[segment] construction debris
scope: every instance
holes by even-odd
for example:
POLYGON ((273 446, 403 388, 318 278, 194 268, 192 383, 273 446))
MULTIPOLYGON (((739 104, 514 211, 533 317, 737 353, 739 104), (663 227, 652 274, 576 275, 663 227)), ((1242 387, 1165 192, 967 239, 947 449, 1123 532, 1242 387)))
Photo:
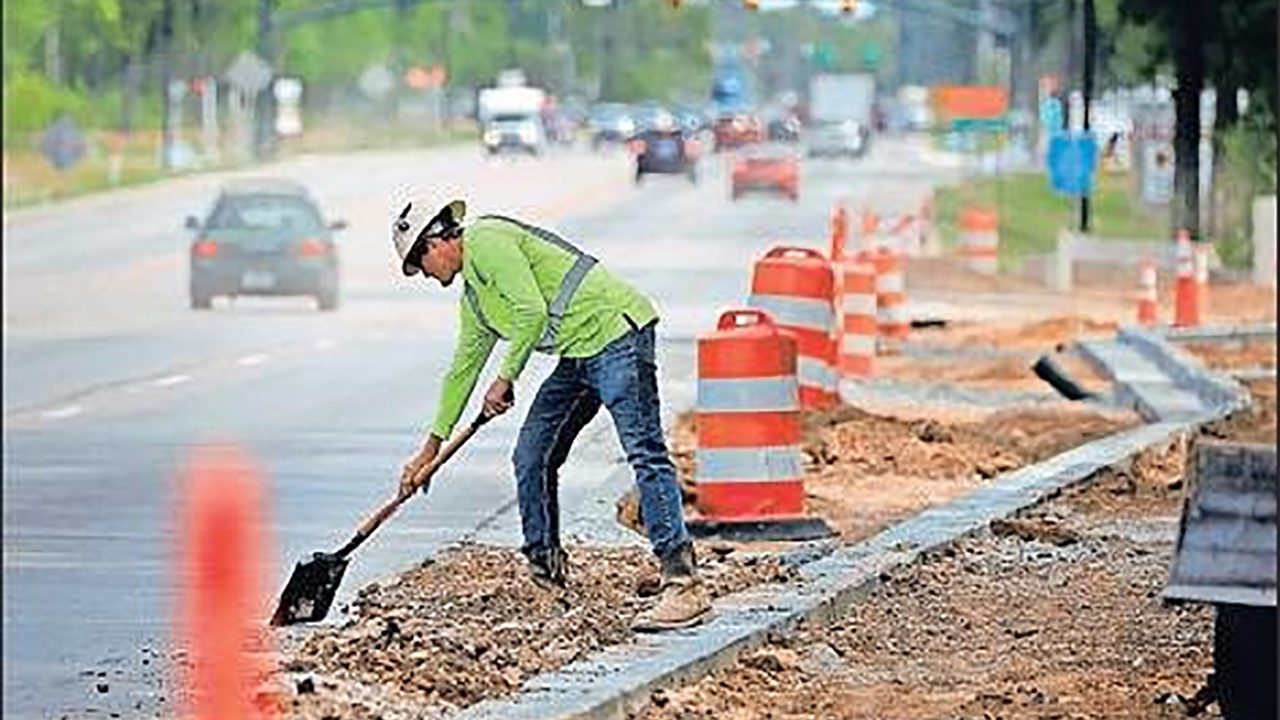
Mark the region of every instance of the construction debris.
POLYGON ((1184 718, 1192 698, 1199 698, 1211 672, 1212 612, 1203 606, 1166 607, 1159 601, 1176 526, 1180 494, 1167 475, 1181 461, 1181 443, 1145 452, 1126 469, 1132 491, 1149 500, 1136 515, 1117 497, 1111 477, 1101 479, 989 532, 961 541, 927 561, 883 579, 882 587, 828 626, 812 625, 780 638, 694 684, 670 690, 629 717, 633 720, 812 717, 848 719, 1111 717, 1184 718))
MULTIPOLYGON (((435 560, 384 583, 365 586, 347 609, 350 618, 341 625, 290 634, 285 646, 285 670, 297 677, 288 686, 296 688, 289 704, 293 718, 320 718, 340 707, 349 707, 334 717, 395 717, 398 708, 417 707, 415 717, 440 715, 482 700, 511 694, 531 676, 563 666, 607 646, 625 643, 631 638, 630 621, 647 605, 657 588, 657 565, 645 549, 570 548, 569 588, 548 590, 532 581, 517 550, 467 544, 440 554, 435 560)), ((790 582, 795 572, 776 557, 705 548, 699 555, 699 567, 714 597, 763 582, 790 582)))

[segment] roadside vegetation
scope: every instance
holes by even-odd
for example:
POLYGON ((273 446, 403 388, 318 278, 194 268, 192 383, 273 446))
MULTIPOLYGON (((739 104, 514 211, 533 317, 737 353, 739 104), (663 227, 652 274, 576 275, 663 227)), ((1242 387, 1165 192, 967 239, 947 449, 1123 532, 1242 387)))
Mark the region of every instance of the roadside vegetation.
MULTIPOLYGON (((1050 252, 1054 249, 1059 230, 1077 228, 1079 223, 1079 203, 1077 199, 1060 195, 1051 189, 1043 172, 1018 172, 974 179, 959 185, 940 187, 935 194, 937 225, 945 241, 955 245, 959 232, 958 218, 962 208, 972 205, 994 208, 999 216, 1000 260, 1002 267, 1015 267, 1025 256, 1050 252)), ((1162 239, 1168 236, 1168 219, 1165 213, 1144 208, 1136 197, 1137 193, 1130 175, 1104 173, 1100 175, 1091 206, 1091 232, 1098 237, 1120 239, 1162 239)))

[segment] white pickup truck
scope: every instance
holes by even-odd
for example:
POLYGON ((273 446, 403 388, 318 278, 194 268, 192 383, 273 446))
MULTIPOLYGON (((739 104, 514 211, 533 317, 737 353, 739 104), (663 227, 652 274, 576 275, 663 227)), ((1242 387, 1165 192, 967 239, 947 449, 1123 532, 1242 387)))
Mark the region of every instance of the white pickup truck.
POLYGON ((545 148, 547 140, 541 117, 541 113, 546 97, 542 89, 524 86, 499 87, 481 89, 478 100, 478 117, 482 130, 482 142, 490 155, 505 151, 515 151, 538 155, 545 148))

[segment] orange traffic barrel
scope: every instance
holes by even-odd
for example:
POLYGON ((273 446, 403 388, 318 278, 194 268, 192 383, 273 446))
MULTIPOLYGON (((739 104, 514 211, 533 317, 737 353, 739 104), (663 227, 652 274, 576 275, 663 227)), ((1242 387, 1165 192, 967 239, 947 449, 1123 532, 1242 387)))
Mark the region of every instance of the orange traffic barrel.
POLYGON ((959 253, 966 268, 978 273, 991 274, 997 273, 998 237, 998 216, 993 210, 970 207, 962 210, 960 216, 960 244, 959 253))
POLYGON ((1177 235, 1177 272, 1175 284, 1175 310, 1174 325, 1178 327, 1196 326, 1200 324, 1200 308, 1201 294, 1197 283, 1194 253, 1188 232, 1182 228, 1177 235))
POLYGON ((887 248, 881 246, 871 257, 875 272, 875 287, 878 334, 882 338, 898 341, 906 339, 909 334, 910 322, 906 308, 906 292, 902 256, 887 248))
POLYGON ((1137 311, 1137 319, 1140 324, 1149 326, 1157 324, 1158 318, 1157 269, 1154 261, 1147 259, 1141 262, 1139 268, 1139 293, 1137 311))
POLYGON ((780 246, 768 251, 754 266, 748 306, 768 312, 781 327, 794 333, 798 344, 797 372, 801 406, 807 409, 829 408, 837 403, 837 375, 835 369, 835 341, 834 274, 830 263, 819 251, 808 248, 780 246))
POLYGON ((831 534, 824 522, 804 517, 804 499, 799 392, 797 382, 797 341, 792 334, 778 326, 768 313, 755 309, 735 309, 721 314, 715 331, 697 338, 697 376, 695 472, 697 517, 689 518, 690 533, 701 538, 710 535, 748 539, 808 539, 831 534))
POLYGON ((838 265, 841 278, 839 319, 840 325, 838 367, 841 378, 866 378, 873 375, 878 330, 877 311, 876 272, 873 264, 853 259, 847 259, 838 265))

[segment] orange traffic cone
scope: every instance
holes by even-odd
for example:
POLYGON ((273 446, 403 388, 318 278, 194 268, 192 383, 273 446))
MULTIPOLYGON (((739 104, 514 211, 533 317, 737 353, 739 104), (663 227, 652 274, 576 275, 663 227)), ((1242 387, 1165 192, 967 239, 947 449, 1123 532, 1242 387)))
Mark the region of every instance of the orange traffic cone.
POLYGON ((1200 294, 1196 283, 1193 251, 1189 235, 1185 229, 1180 229, 1177 236, 1177 274, 1175 288, 1175 309, 1174 326, 1179 327, 1192 327, 1200 324, 1200 294))
POLYGON ((188 665, 175 669, 186 712, 180 715, 194 720, 225 720, 229 718, 264 720, 277 717, 282 694, 262 691, 272 672, 264 615, 269 603, 264 576, 264 493, 260 476, 237 450, 228 448, 199 451, 182 474, 180 520, 182 539, 178 572, 176 633, 179 646, 187 650, 188 665))

